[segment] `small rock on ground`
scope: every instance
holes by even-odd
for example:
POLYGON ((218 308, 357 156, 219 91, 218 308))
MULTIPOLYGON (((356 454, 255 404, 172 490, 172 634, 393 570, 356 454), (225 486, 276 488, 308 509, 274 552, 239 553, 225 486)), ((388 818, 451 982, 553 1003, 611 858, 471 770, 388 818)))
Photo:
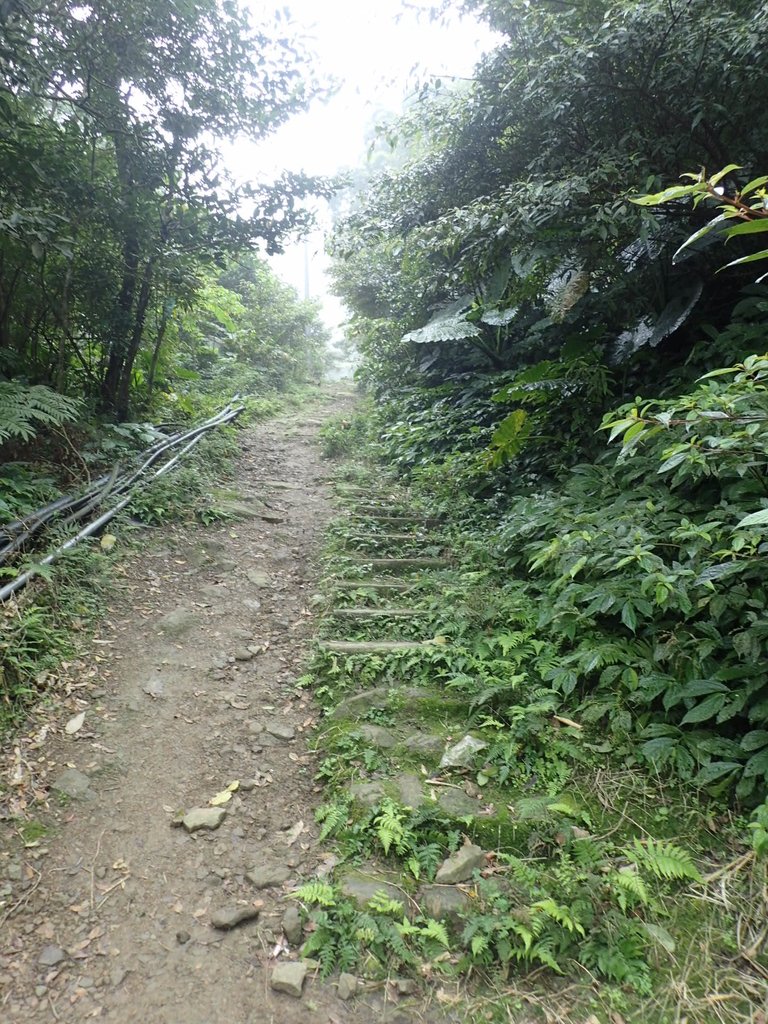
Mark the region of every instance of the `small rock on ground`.
POLYGON ((53 945, 47 945, 42 950, 38 958, 38 964, 45 967, 54 967, 66 959, 66 953, 60 947, 53 945))
POLYGON ((274 991, 282 992, 297 998, 301 998, 303 986, 307 971, 306 965, 300 962, 285 962, 275 966, 272 972, 270 985, 274 991))
POLYGON ((341 973, 337 985, 337 995, 341 1000, 346 1001, 354 997, 358 990, 358 980, 355 976, 348 973, 341 973))
POLYGON ((160 629, 169 636, 180 636, 187 632, 192 628, 196 621, 196 615, 190 610, 184 607, 180 607, 168 613, 161 618, 158 623, 160 629))
POLYGON ((246 880, 252 884, 256 889, 262 889, 280 885, 290 877, 291 871, 286 865, 274 864, 255 865, 246 875, 246 880))
POLYGON ((278 739, 289 741, 295 738, 295 730, 293 726, 280 720, 269 720, 265 725, 266 731, 274 737, 278 739))
POLYGON ((87 799, 94 796, 90 790, 90 778, 76 769, 70 768, 64 771, 54 780, 52 788, 58 793, 69 797, 72 799, 87 799))
POLYGON ((218 910, 211 914, 211 923, 213 927, 222 930, 230 930, 242 923, 256 919, 259 915, 259 909, 252 906, 232 906, 218 910))
POLYGON ((283 932, 288 943, 292 946, 297 946, 301 943, 303 936, 303 928, 299 911, 294 905, 286 909, 281 922, 283 932))
POLYGON ((473 844, 465 844, 442 863, 435 877, 435 882, 439 884, 453 884, 469 880, 474 872, 485 864, 485 852, 479 847, 473 844))
POLYGON ((187 812, 182 819, 182 823, 185 829, 190 833, 198 830, 215 830, 220 826, 226 817, 227 813, 226 809, 221 807, 215 807, 211 808, 195 808, 187 812))
POLYGON ((406 898, 400 889, 394 884, 389 881, 354 871, 350 871, 341 880, 340 887, 343 894, 353 900, 362 908, 379 892, 383 892, 388 898, 401 903, 405 911, 406 903, 406 898))

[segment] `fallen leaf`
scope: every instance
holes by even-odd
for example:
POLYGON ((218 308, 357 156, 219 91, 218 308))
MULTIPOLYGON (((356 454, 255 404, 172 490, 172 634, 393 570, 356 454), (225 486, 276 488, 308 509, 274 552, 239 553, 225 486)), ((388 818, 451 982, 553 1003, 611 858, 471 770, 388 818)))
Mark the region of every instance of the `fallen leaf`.
POLYGON ((233 795, 231 791, 228 789, 218 793, 208 801, 209 805, 215 807, 224 805, 230 801, 233 795))
POLYGON ((68 721, 65 727, 65 731, 68 735, 72 735, 79 731, 83 724, 85 719, 85 710, 68 721))

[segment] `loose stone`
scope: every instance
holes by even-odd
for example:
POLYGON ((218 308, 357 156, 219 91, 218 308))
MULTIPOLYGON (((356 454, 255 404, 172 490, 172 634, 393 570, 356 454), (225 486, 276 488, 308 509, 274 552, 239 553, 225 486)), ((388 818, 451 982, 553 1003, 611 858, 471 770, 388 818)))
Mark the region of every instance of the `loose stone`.
POLYGON ((355 976, 348 973, 342 973, 337 984, 337 995, 341 1000, 346 1001, 354 997, 358 990, 358 980, 355 976))
POLYGON ((254 866, 250 871, 246 873, 246 880, 250 882, 256 889, 263 889, 273 887, 281 884, 289 878, 291 873, 289 868, 285 865, 273 864, 264 864, 254 866))
POLYGON ((295 730, 293 726, 285 722, 278 720, 270 720, 265 724, 266 731, 275 738, 287 741, 295 739, 295 730))
POLYGON ((214 830, 218 828, 227 816, 227 812, 225 808, 217 807, 212 808, 196 808, 189 811, 183 816, 182 823, 185 829, 190 833, 199 830, 214 830))
POLYGON ((282 992, 297 998, 301 998, 303 986, 307 971, 306 964, 299 962, 287 962, 276 965, 273 970, 270 983, 273 991, 282 992))
POLYGON ((474 872, 485 864, 485 853, 481 848, 473 844, 465 844, 443 862, 435 877, 435 882, 439 884, 454 884, 469 880, 474 872))
POLYGON ((457 743, 446 750, 439 764, 439 768, 454 767, 472 767, 476 754, 487 747, 487 743, 467 734, 457 743))
POLYGON ((180 607, 168 613, 160 619, 158 624, 160 629, 169 636, 180 636, 189 631, 195 623, 196 617, 193 612, 184 607, 180 607))
POLYGON ((250 569, 246 571, 246 576, 250 583, 257 587, 263 588, 267 588, 271 585, 271 581, 269 575, 263 571, 255 569, 250 569))
POLYGON ((252 906, 236 906, 224 908, 214 912, 211 916, 211 923, 213 927, 222 930, 230 930, 242 923, 256 919, 259 915, 259 909, 252 906))
POLYGON ((57 965, 66 959, 66 953, 60 947, 53 945, 47 945, 42 950, 38 958, 38 964, 44 967, 52 967, 57 965))
POLYGON ((52 788, 57 792, 73 799, 84 799, 93 798, 93 794, 90 790, 90 780, 88 776, 76 769, 70 768, 64 771, 54 780, 52 788))
POLYGON ((295 905, 287 908, 282 918, 282 930, 288 943, 292 946, 297 946, 301 943, 303 935, 303 929, 300 914, 295 905))

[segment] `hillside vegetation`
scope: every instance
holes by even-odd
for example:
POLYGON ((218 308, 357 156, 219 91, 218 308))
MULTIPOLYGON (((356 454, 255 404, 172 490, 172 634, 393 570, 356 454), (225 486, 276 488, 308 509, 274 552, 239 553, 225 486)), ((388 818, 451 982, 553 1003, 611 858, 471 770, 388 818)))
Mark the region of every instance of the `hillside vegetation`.
MULTIPOLYGON (((653 896, 635 885, 658 838, 683 845, 714 878, 729 859, 748 874, 752 914, 768 851, 768 603, 765 530, 768 523, 768 286, 764 282, 768 221, 768 115, 761 100, 768 72, 763 3, 686 0, 574 4, 468 0, 463 8, 484 17, 504 38, 468 82, 434 83, 390 133, 411 158, 400 169, 379 175, 337 227, 332 243, 336 289, 352 311, 350 330, 362 356, 360 379, 374 400, 367 418, 347 430, 351 440, 365 436, 423 514, 445 516, 462 569, 445 578, 446 600, 434 614, 436 631, 449 643, 406 678, 449 687, 446 699, 464 701, 465 720, 487 744, 473 762, 479 784, 514 802, 544 792, 574 828, 526 848, 520 837, 505 846, 532 935, 502 931, 504 895, 492 897, 483 925, 468 925, 462 940, 475 963, 529 962, 568 972, 574 961, 630 991, 651 992, 648 931, 665 921, 653 896), (605 848, 578 829, 625 836, 617 884, 633 891, 609 895, 597 880, 608 868, 605 848), (606 805, 604 778, 637 780, 613 785, 606 805), (534 899, 554 899, 562 917, 534 899)), ((765 934, 754 932, 747 949, 729 928, 709 947, 701 931, 681 960, 684 975, 704 945, 713 971, 735 957, 765 979, 765 934)), ((744 1020, 759 1005, 687 1001, 676 991, 690 1020, 744 1020)), ((688 860, 649 868, 659 878, 702 878, 688 860)), ((647 1017, 635 1006, 633 1020, 676 1020, 670 989, 647 1017)), ((680 903, 670 926, 678 941, 692 926, 680 903)), ((319 672, 337 690, 346 677, 335 662, 319 672)), ((341 431, 328 439, 331 450, 346 447, 341 431)))

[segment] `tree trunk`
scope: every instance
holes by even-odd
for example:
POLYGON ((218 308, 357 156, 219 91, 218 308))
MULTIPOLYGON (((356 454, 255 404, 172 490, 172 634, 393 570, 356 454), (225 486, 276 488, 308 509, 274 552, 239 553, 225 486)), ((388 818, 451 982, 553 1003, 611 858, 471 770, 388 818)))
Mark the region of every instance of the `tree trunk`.
POLYGON ((124 356, 117 394, 116 411, 118 419, 121 422, 128 418, 130 403, 130 390, 132 373, 135 360, 140 348, 151 294, 154 266, 154 261, 149 259, 144 268, 134 318, 133 326, 124 356))

